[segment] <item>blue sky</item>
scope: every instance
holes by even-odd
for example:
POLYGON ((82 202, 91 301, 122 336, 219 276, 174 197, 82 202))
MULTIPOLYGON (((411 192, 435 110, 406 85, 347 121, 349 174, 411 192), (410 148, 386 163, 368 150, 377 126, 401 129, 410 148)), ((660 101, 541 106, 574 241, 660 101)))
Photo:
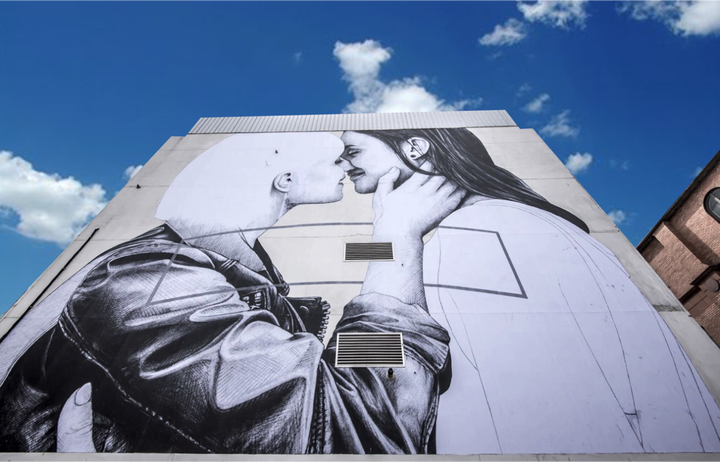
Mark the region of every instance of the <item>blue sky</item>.
POLYGON ((199 117, 305 114, 369 111, 469 109, 506 109, 521 128, 535 128, 555 153, 577 172, 575 176, 636 245, 720 147, 720 90, 720 2, 635 4, 609 2, 521 3, 505 2, 417 3, 139 3, 0 3, 0 262, 0 313, 6 310, 60 253, 74 235, 126 183, 126 168, 144 164, 169 136, 186 134, 199 117))

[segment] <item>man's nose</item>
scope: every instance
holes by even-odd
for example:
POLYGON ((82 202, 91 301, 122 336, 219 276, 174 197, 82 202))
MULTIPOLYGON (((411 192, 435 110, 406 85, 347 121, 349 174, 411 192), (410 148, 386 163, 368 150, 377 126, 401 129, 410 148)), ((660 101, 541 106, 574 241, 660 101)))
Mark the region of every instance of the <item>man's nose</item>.
POLYGON ((336 159, 335 164, 341 167, 346 172, 352 169, 353 167, 351 163, 342 157, 340 157, 336 159))

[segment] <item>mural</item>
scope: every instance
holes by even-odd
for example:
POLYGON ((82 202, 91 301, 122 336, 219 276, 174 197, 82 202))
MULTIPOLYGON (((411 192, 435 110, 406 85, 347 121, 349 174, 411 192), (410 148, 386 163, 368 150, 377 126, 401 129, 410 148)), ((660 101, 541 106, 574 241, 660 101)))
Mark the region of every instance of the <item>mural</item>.
POLYGON ((358 193, 372 193, 379 174, 392 166, 401 169, 400 181, 421 170, 420 163, 432 164, 434 172, 450 180, 468 192, 459 208, 444 220, 424 249, 424 281, 429 312, 450 334, 453 384, 440 399, 437 426, 438 453, 462 454, 687 452, 720 451, 720 410, 672 333, 654 308, 644 298, 613 253, 589 234, 587 226, 577 217, 547 202, 513 174, 494 165, 481 141, 467 129, 345 132, 343 164, 358 193))
POLYGON ((638 290, 613 254, 590 235, 583 220, 545 200, 509 171, 496 167, 481 141, 466 128, 344 132, 342 139, 327 133, 233 134, 198 156, 172 181, 156 212, 163 225, 103 253, 28 312, 0 343, 0 451, 291 453, 503 453, 720 452, 720 410, 665 323, 638 290), (373 194, 373 241, 394 243, 395 261, 370 263, 359 294, 348 300, 326 347, 323 342, 330 306, 321 297, 295 297, 259 241, 293 207, 341 201, 346 175, 358 194, 373 194), (335 336, 339 332, 403 332, 406 365, 391 376, 382 368, 335 368, 335 336))

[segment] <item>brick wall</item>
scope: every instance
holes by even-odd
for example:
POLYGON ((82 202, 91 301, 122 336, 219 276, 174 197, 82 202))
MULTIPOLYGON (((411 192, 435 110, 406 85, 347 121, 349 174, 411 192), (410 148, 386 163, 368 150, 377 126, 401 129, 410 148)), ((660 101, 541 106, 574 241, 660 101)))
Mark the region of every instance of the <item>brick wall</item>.
POLYGON ((720 224, 704 210, 704 198, 710 190, 720 186, 720 163, 714 168, 674 214, 656 228, 650 241, 642 251, 642 256, 647 260, 689 312, 717 343, 720 344, 720 291, 713 291, 714 285, 710 283, 710 290, 705 284, 708 279, 720 281, 720 273, 714 271, 706 275, 701 282, 695 280, 711 268, 720 265, 720 224))
POLYGON ((670 223, 685 240, 688 246, 699 259, 708 265, 714 265, 720 263, 720 224, 705 211, 703 203, 706 195, 712 189, 720 186, 720 165, 716 165, 712 172, 708 175, 681 208, 670 219, 670 223))
POLYGON ((687 246, 682 236, 673 227, 671 223, 662 223, 656 230, 654 236, 663 247, 650 261, 646 255, 648 249, 644 250, 643 255, 668 286, 678 299, 682 299, 684 295, 694 287, 691 282, 709 267, 701 261, 697 257, 687 246))
POLYGON ((720 272, 714 271, 709 276, 699 283, 695 292, 684 304, 688 311, 716 342, 720 344, 720 291, 715 290, 715 284, 708 285, 708 280, 714 280, 720 286, 720 272))

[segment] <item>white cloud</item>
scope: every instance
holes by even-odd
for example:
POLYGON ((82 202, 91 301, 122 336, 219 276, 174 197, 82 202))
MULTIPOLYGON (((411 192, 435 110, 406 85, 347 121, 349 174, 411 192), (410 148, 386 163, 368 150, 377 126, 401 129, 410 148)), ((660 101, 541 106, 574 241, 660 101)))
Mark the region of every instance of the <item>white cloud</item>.
POLYGON ((627 219, 627 213, 621 210, 613 210, 608 213, 608 217, 617 225, 621 224, 622 223, 627 219))
POLYGON ((301 62, 303 58, 303 53, 300 51, 293 53, 292 58, 293 62, 296 63, 296 64, 301 62))
POLYGON ((516 95, 518 97, 522 96, 526 94, 530 91, 532 90, 532 86, 528 83, 524 83, 519 87, 517 92, 516 95))
POLYGON ((126 180, 129 180, 135 176, 140 170, 143 166, 144 165, 138 165, 134 166, 128 166, 125 170, 123 175, 126 180))
POLYGON ((552 117, 549 123, 540 130, 542 134, 552 137, 555 136, 570 137, 574 137, 578 136, 580 129, 571 125, 569 117, 570 110, 565 110, 560 113, 552 117))
POLYGON ((443 106, 443 110, 463 110, 467 108, 470 109, 480 106, 484 101, 482 97, 478 97, 476 98, 472 98, 459 100, 443 106))
POLYGON ((714 1, 696 1, 683 7, 681 18, 676 22, 676 27, 683 35, 703 35, 716 34, 720 33, 720 2, 714 1))
MULTIPOLYGON (((517 7, 527 22, 539 22, 552 26, 566 29, 573 25, 583 29, 588 15, 586 11, 588 0, 538 0, 536 1, 517 1, 517 7)), ((479 39, 479 43, 484 46, 512 46, 527 38, 527 26, 523 21, 510 17, 504 24, 497 24, 492 31, 479 39)))
POLYGON ((430 93, 423 87, 419 83, 419 79, 413 78, 400 81, 395 81, 385 86, 379 94, 379 98, 374 112, 423 112, 436 110, 439 104, 437 97, 430 93))
POLYGON ((544 93, 535 98, 524 106, 523 110, 530 113, 537 113, 541 112, 545 103, 550 100, 550 94, 544 93))
POLYGON ((620 162, 616 160, 612 159, 610 161, 610 167, 612 168, 624 170, 626 171, 630 169, 630 164, 627 160, 620 162))
POLYGON ((565 165, 571 173, 576 174, 583 172, 587 170, 591 164, 593 160, 592 154, 588 153, 576 153, 569 155, 565 164, 565 165))
POLYGON ((64 245, 72 241, 84 227, 105 205, 105 192, 99 184, 83 185, 72 177, 64 178, 57 174, 49 174, 35 170, 30 163, 8 151, 0 151, 0 210, 17 214, 19 221, 15 230, 26 237, 53 242, 64 245))
POLYGON ((510 18, 503 24, 496 25, 493 31, 485 35, 479 39, 479 43, 484 46, 506 46, 513 45, 521 41, 527 37, 526 28, 523 22, 513 18, 510 18))
MULTIPOLYGON (((367 100, 362 100, 360 107, 375 106, 374 111, 349 111, 353 112, 372 112, 385 113, 408 112, 453 111, 475 106, 482 104, 482 98, 472 99, 466 99, 448 103, 429 92, 422 86, 419 78, 415 77, 390 82, 389 84, 383 84, 383 89, 377 96, 367 100)), ((348 107, 352 107, 359 101, 357 100, 348 107)))
POLYGON ((535 2, 525 2, 519 1, 517 5, 519 10, 523 15, 526 21, 533 22, 541 22, 555 27, 566 28, 573 25, 583 28, 588 15, 586 11, 587 0, 570 0, 566 1, 544 0, 539 0, 535 2))
POLYGON ((704 167, 696 167, 695 171, 694 169, 693 177, 697 177, 701 171, 702 171, 704 167))
POLYGON ((334 55, 338 61, 343 72, 343 79, 349 83, 349 89, 355 100, 345 108, 345 112, 356 113, 397 112, 419 112, 460 110, 481 104, 482 98, 466 99, 448 103, 427 90, 418 76, 393 81, 386 83, 379 79, 381 65, 391 59, 392 49, 383 47, 380 43, 374 40, 367 40, 363 42, 349 43, 335 42, 334 55))
POLYGON ((365 40, 367 41, 347 44, 337 41, 334 48, 334 55, 339 62, 343 73, 343 79, 348 82, 355 99, 346 109, 349 112, 365 113, 370 112, 377 112, 377 108, 382 104, 385 85, 378 80, 381 65, 390 59, 392 50, 388 48, 384 48, 377 42, 373 40, 365 40))
POLYGON ((675 34, 684 36, 720 34, 720 2, 707 0, 680 1, 678 0, 664 1, 654 0, 650 1, 621 3, 619 10, 630 14, 632 18, 640 21, 651 19, 663 23, 675 34))

